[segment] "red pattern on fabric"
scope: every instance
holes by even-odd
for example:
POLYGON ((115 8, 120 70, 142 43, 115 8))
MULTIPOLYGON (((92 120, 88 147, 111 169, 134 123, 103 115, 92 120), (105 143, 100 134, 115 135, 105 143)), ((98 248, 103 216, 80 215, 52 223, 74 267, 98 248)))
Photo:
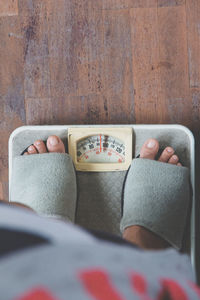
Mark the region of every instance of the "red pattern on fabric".
POLYGON ((94 299, 99 300, 125 300, 116 289, 112 284, 108 275, 105 271, 103 271, 100 269, 91 269, 93 270, 88 270, 80 271, 78 275, 87 291, 94 299))
POLYGON ((146 294, 147 292, 147 283, 145 279, 141 274, 135 273, 136 274, 131 274, 131 282, 133 286, 133 287, 137 293, 142 294, 146 294))
POLYGON ((25 293, 25 294, 20 297, 14 300, 59 300, 59 299, 54 297, 50 292, 43 288, 36 288, 29 291, 25 293))
POLYGON ((137 293, 141 300, 151 300, 148 294, 147 283, 146 278, 142 275, 138 273, 131 273, 130 275, 132 288, 133 288, 134 293, 137 293))
POLYGON ((174 280, 166 278, 162 278, 160 281, 162 286, 162 289, 160 293, 159 294, 158 298, 159 300, 166 299, 165 297, 168 296, 170 300, 189 300, 187 296, 187 295, 184 290, 179 284, 179 283, 174 280))

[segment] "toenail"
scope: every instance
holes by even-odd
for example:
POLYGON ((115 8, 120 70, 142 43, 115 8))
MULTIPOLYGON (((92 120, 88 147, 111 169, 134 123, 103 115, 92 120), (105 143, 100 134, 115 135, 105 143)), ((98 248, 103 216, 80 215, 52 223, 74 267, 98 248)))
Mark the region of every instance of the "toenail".
POLYGON ((32 146, 31 146, 27 149, 30 151, 34 151, 36 149, 32 146))
POLYGON ((172 153, 173 151, 173 149, 171 148, 167 148, 167 152, 172 153))
POLYGON ((59 142, 57 137, 51 137, 49 140, 50 144, 54 146, 58 144, 59 142))
POLYGON ((40 145, 41 143, 41 141, 36 141, 35 143, 36 145, 40 145))
POLYGON ((179 158, 177 156, 173 156, 173 159, 176 160, 179 158))
POLYGON ((156 144, 155 141, 151 140, 150 140, 147 145, 148 148, 154 148, 156 144))

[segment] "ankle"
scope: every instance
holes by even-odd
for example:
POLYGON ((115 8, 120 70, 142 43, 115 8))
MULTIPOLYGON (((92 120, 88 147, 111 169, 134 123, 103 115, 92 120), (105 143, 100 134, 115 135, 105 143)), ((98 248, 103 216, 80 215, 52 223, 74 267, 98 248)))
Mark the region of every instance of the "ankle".
POLYGON ((154 250, 158 249, 164 249, 170 247, 170 244, 166 241, 154 233, 145 228, 141 226, 135 225, 128 227, 124 230, 123 234, 123 238, 128 241, 138 246, 143 249, 150 249, 154 250))

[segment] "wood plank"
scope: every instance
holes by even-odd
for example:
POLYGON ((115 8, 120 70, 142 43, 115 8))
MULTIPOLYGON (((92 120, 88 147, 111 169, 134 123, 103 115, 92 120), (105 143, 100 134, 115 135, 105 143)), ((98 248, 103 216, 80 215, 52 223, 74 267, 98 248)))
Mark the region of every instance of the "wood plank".
POLYGON ((103 13, 103 23, 104 25, 103 30, 104 36, 102 53, 103 53, 101 61, 102 69, 101 73, 103 78, 102 83, 102 92, 108 113, 108 121, 113 124, 120 123, 135 123, 134 100, 133 73, 132 66, 131 32, 130 23, 130 17, 129 10, 108 11, 106 9, 103 13))
MULTIPOLYGON (((49 0, 48 1, 34 0, 18 0, 19 14, 19 16, 24 16, 35 17, 40 15, 44 17, 45 19, 46 11, 48 6, 49 0)), ((61 0, 59 0, 60 3, 61 0)), ((56 3, 58 3, 57 0, 56 3)))
POLYGON ((161 97, 160 76, 160 72, 158 64, 159 62, 159 42, 157 32, 158 25, 157 16, 157 8, 138 8, 136 9, 131 9, 131 26, 132 38, 133 74, 135 98, 134 102, 135 104, 135 109, 136 123, 165 123, 167 119, 165 102, 161 97))
POLYGON ((3 185, 4 199, 7 200, 8 192, 5 187, 8 182, 8 142, 9 136, 13 130, 17 127, 24 125, 25 119, 24 96, 24 91, 23 86, 24 82, 23 63, 23 35, 21 31, 21 26, 19 18, 16 16, 8 17, 0 18, 0 34, 1 38, 0 49, 0 60, 1 64, 0 71, 0 101, 1 105, 0 110, 0 134, 1 138, 0 157, 0 180, 3 185))
POLYGON ((0 9, 0 17, 3 16, 9 16, 18 15, 18 0, 1 0, 0 9))
MULTIPOLYGON (((194 133, 199 135, 200 133, 200 89, 192 88, 190 90, 190 99, 192 103, 192 117, 191 115, 192 122, 192 126, 191 124, 194 133)), ((198 150, 200 150, 199 148, 198 150)))
POLYGON ((185 5, 185 0, 158 0, 158 7, 174 6, 185 5))
POLYGON ((52 0, 48 10, 49 26, 49 51, 50 59, 51 81, 51 93, 54 98, 69 95, 75 95, 79 96, 94 93, 96 94, 100 92, 101 88, 101 80, 100 73, 101 63, 100 59, 102 50, 102 32, 101 7, 101 3, 92 1, 76 2, 62 1, 59 6, 52 0), (63 28, 62 24, 66 24, 63 28))
POLYGON ((5 182, 0 182, 0 200, 7 201, 9 200, 8 191, 8 183, 7 181, 5 182))
POLYGON ((103 9, 108 10, 116 10, 123 9, 138 8, 157 7, 157 0, 102 0, 103 8, 103 9))
POLYGON ((176 7, 166 7, 158 8, 158 24, 159 48, 159 62, 157 66, 160 71, 161 93, 161 101, 166 103, 168 108, 168 115, 169 123, 180 123, 187 126, 190 126, 192 109, 191 103, 189 100, 189 78, 187 48, 186 16, 185 7, 183 6, 178 6, 176 7))
POLYGON ((42 57, 36 59, 32 62, 26 61, 24 69, 25 77, 24 83, 24 87, 25 99, 32 98, 41 98, 50 97, 50 76, 49 65, 49 61, 48 57, 42 57))
MULTIPOLYGON (((0 34, 1 38, 0 49, 0 59, 1 63, 0 74, 0 95, 5 114, 6 113, 11 113, 15 112, 19 116, 23 122, 25 118, 23 88, 24 77, 23 70, 23 35, 21 29, 20 21, 18 17, 5 17, 2 19, 0 19, 0 34)), ((4 116, 1 117, 4 118, 4 116)))
POLYGON ((200 86, 200 54, 199 56, 200 50, 200 21, 199 23, 200 17, 200 8, 199 1, 197 0, 186 0, 187 23, 188 47, 189 70, 190 86, 190 87, 195 88, 199 88, 200 86))
POLYGON ((26 98, 25 100, 26 114, 26 124, 29 125, 46 125, 57 124, 57 121, 55 117, 56 115, 56 107, 55 103, 50 99, 52 98, 26 98))
POLYGON ((22 21, 22 28, 24 35, 24 74, 25 78, 24 83, 24 89, 25 99, 30 98, 50 98, 50 80, 49 61, 48 38, 48 26, 47 19, 39 11, 33 16, 29 16, 21 17, 22 21))
POLYGON ((6 199, 6 195, 4 193, 4 183, 8 182, 8 141, 9 135, 8 131, 0 129, 1 142, 0 157, 0 182, 2 183, 3 191, 3 198, 6 199))
POLYGON ((57 98, 57 103, 50 98, 43 99, 39 99, 33 98, 26 99, 26 121, 27 125, 42 125, 49 124, 47 125, 55 124, 59 125, 64 124, 92 124, 97 123, 106 122, 108 115, 106 104, 107 103, 102 101, 102 95, 91 94, 84 96, 74 96, 66 95, 65 97, 57 98), (76 121, 78 117, 78 122, 76 121))
POLYGON ((3 185, 1 181, 0 184, 0 200, 3 200, 3 185))
POLYGON ((185 0, 102 0, 103 5, 103 9, 115 10, 116 9, 122 9, 141 8, 150 8, 160 6, 158 7, 166 6, 170 6, 185 5, 185 0))
POLYGON ((158 29, 159 41, 160 61, 158 65, 160 71, 162 86, 162 90, 165 91, 166 98, 179 98, 183 97, 188 94, 189 83, 188 78, 187 46, 186 22, 185 7, 179 6, 181 7, 168 7, 158 8, 158 29))
MULTIPOLYGON (((132 76, 131 57, 131 42, 129 16, 129 11, 117 12, 113 15, 109 12, 104 12, 103 16, 99 13, 101 7, 101 3, 98 4, 88 0, 86 5, 81 4, 77 7, 71 4, 71 11, 69 8, 69 2, 65 2, 62 6, 58 7, 52 1, 52 6, 49 12, 49 16, 51 32, 49 38, 50 67, 51 71, 51 94, 53 99, 65 98, 71 96, 76 96, 102 95, 98 99, 98 103, 95 103, 96 96, 93 98, 95 109, 99 107, 99 115, 104 114, 100 110, 105 107, 108 110, 107 117, 100 122, 127 122, 134 120, 133 113, 133 91, 132 76), (60 23, 66 23, 66 29, 61 29, 60 23)), ((81 120, 77 110, 77 118, 81 120)), ((96 122, 99 122, 96 118, 96 122)))
POLYGON ((8 190, 9 190, 8 178, 6 177, 5 179, 6 181, 2 183, 3 189, 3 200, 5 201, 9 201, 9 194, 8 190))
POLYGON ((89 94, 91 95, 75 96, 67 96, 67 94, 65 98, 59 98, 57 104, 57 111, 58 115, 57 116, 59 120, 59 124, 95 124, 108 123, 109 113, 106 105, 106 101, 102 97, 102 95, 98 94, 89 94))

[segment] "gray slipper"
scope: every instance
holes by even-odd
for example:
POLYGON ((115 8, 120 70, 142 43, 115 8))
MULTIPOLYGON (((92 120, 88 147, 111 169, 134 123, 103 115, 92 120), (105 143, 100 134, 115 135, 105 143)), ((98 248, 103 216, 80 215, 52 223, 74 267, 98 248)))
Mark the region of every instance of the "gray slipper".
POLYGON ((177 249, 180 249, 182 245, 182 241, 189 207, 190 196, 189 172, 188 168, 160 162, 153 160, 139 158, 133 160, 127 175, 124 186, 123 205, 123 215, 120 226, 121 231, 123 232, 125 228, 134 225, 141 225, 162 237, 177 249))
POLYGON ((27 205, 33 209, 39 214, 49 216, 62 218, 73 221, 74 223, 76 206, 77 195, 76 178, 75 171, 71 157, 66 153, 47 153, 43 154, 26 155, 15 157, 13 163, 13 170, 11 182, 11 201, 15 201, 27 205))

